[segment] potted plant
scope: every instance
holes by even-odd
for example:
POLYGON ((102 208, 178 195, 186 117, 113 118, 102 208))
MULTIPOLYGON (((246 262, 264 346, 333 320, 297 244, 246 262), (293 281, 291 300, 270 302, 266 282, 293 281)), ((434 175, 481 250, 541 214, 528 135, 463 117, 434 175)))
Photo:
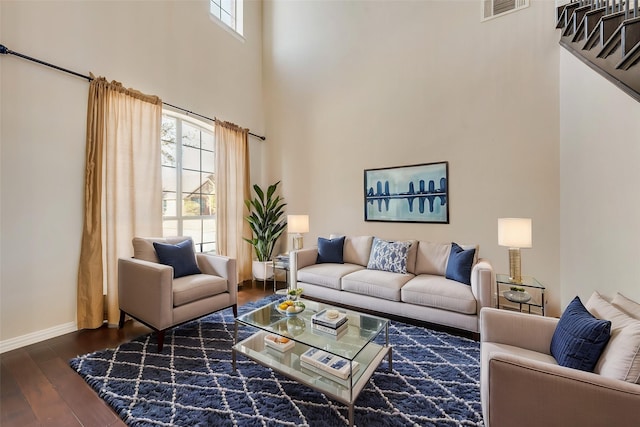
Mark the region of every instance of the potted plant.
POLYGON ((271 262, 272 254, 276 243, 278 239, 286 229, 287 223, 284 217, 284 206, 286 206, 281 197, 275 193, 280 182, 279 181, 269 186, 266 192, 256 184, 252 187, 257 197, 249 200, 245 200, 245 204, 250 212, 249 216, 245 217, 252 231, 252 239, 243 238, 252 245, 256 254, 256 259, 253 264, 253 273, 255 278, 259 280, 264 280, 272 276, 273 272, 273 266, 271 262))

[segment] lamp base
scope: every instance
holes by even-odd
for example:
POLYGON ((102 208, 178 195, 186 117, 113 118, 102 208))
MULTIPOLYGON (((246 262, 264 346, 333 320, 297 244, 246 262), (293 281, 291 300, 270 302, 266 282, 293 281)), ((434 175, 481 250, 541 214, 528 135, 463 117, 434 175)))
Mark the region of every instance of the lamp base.
POLYGON ((521 268, 521 259, 520 248, 509 248, 509 263, 510 275, 509 279, 514 283, 518 284, 522 283, 521 268))
POLYGON ((298 250, 303 248, 303 238, 300 234, 293 236, 293 250, 298 250))

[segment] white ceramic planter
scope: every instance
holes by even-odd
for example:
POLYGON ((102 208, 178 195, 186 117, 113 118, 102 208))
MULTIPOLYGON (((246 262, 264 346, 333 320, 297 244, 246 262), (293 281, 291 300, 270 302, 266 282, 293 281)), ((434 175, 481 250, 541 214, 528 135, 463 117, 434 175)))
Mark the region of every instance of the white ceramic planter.
POLYGON ((254 260, 252 264, 252 269, 253 275, 256 280, 260 280, 264 281, 264 280, 272 278, 274 273, 273 265, 272 261, 267 261, 263 262, 254 260))

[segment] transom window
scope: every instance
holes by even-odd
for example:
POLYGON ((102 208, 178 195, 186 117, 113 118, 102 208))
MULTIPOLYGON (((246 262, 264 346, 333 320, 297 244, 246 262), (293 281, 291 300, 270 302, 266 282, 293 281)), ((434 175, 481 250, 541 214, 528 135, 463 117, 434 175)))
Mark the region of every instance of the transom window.
POLYGON ((212 126, 192 118, 165 111, 162 118, 161 138, 163 203, 163 236, 191 236, 199 252, 215 252, 216 232, 216 201, 214 136, 212 126))
POLYGON ((210 0, 210 14, 232 30, 241 36, 243 36, 243 0, 210 0))

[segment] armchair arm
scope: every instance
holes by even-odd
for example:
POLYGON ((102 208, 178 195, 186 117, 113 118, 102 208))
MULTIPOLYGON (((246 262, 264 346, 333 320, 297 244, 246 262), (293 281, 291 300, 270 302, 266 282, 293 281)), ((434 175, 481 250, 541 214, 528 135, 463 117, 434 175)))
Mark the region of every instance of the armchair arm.
POLYGON ((489 362, 488 388, 489 392, 488 418, 485 422, 487 426, 495 427, 508 426, 602 426, 607 425, 619 427, 630 426, 637 426, 640 406, 640 385, 603 377, 597 374, 564 367, 509 354, 497 352, 491 354, 489 362))
POLYGON ((478 303, 477 311, 479 311, 484 307, 492 307, 492 292, 494 288, 494 275, 493 268, 489 261, 481 258, 472 268, 471 277, 471 289, 478 303))
POLYGON ((173 308, 173 268, 165 265, 132 258, 118 258, 118 296, 120 310, 157 329, 161 330, 171 326, 173 322, 172 312, 173 308))
POLYGON ((202 273, 221 277, 227 280, 228 291, 231 295, 233 301, 237 301, 238 276, 237 278, 236 259, 220 255, 213 255, 200 253, 196 253, 196 257, 198 266, 202 273))
POLYGON ((560 319, 554 318, 537 316, 524 313, 514 312, 488 307, 483 307, 480 313, 480 333, 482 342, 490 342, 504 344, 526 349, 549 355, 551 341, 557 324, 560 319))

